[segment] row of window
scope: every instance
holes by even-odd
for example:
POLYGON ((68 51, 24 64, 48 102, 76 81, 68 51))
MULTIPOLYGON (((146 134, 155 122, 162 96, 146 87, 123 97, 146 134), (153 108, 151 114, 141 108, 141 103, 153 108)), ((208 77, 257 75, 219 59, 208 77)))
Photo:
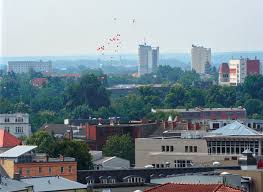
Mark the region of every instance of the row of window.
POLYGON ((167 146, 162 146, 161 148, 162 152, 173 152, 174 150, 174 146, 170 146, 166 145, 167 146))
POLYGON ((16 133, 23 133, 24 132, 23 127, 16 127, 15 130, 16 133))
MULTIPOLYGON (((193 164, 191 160, 174 160, 174 167, 180 168, 181 167, 191 167, 192 165, 193 164)), ((168 168, 170 167, 170 163, 168 162, 164 164, 163 163, 157 164, 153 164, 151 165, 155 168, 168 168)))
POLYGON ((196 154, 197 150, 197 146, 185 146, 185 151, 186 153, 190 153, 195 152, 196 154))
MULTIPOLYGON (((31 170, 30 168, 26 168, 26 176, 30 176, 31 174, 31 170)), ((38 169, 38 173, 40 176, 43 172, 44 167, 39 167, 38 169)), ((65 167, 60 167, 60 172, 62 175, 65 171, 65 167)), ((51 175, 52 173, 52 167, 48 167, 48 174, 51 175)), ((72 166, 68 166, 67 168, 69 173, 72 173, 72 166)), ((21 176, 22 174, 22 168, 19 168, 18 171, 21 176)))
MULTIPOLYGON (((17 117, 16 119, 15 117, 15 122, 23 122, 23 118, 21 117, 17 117)), ((8 117, 7 116, 4 120, 4 122, 8 123, 9 121, 10 123, 10 118, 8 117)))

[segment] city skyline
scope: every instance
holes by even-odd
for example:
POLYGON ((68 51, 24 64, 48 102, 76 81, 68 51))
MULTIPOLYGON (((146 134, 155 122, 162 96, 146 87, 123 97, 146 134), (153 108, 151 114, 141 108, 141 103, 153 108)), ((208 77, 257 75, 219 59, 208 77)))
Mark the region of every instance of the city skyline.
POLYGON ((133 1, 125 2, 118 0, 105 1, 63 0, 51 1, 53 0, 40 0, 36 2, 32 0, 2 0, 0 6, 2 9, 1 21, 2 33, 0 56, 31 56, 54 55, 74 55, 101 54, 95 50, 98 46, 106 44, 109 37, 113 35, 120 34, 122 43, 117 53, 110 49, 104 51, 109 54, 136 53, 138 45, 146 40, 148 44, 161 47, 163 53, 170 52, 190 53, 191 45, 194 44, 212 48, 212 52, 249 51, 262 51, 263 49, 260 39, 263 32, 263 28, 260 24, 260 20, 263 16, 262 10, 263 4, 260 0, 255 0, 240 3, 240 0, 223 1, 214 1, 202 0, 197 2, 192 0, 180 1, 173 1, 169 0, 165 2, 158 0, 153 2, 148 0, 142 1, 137 0, 133 1), (238 10, 237 15, 235 10, 238 10))

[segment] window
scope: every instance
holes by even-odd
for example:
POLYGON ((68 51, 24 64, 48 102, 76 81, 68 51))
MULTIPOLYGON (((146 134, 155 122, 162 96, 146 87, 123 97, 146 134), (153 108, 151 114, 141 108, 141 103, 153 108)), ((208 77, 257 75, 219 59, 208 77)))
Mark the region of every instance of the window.
POLYGON ((6 122, 10 122, 10 119, 9 118, 5 118, 4 122, 5 121, 6 122))
POLYGON ((165 150, 165 146, 162 146, 162 152, 166 151, 165 150))
POLYGON ((188 152, 188 146, 185 146, 185 152, 188 152))
POLYGON ((50 166, 48 169, 49 174, 53 173, 52 172, 52 168, 50 166))
POLYGON ((166 146, 166 152, 169 152, 169 146, 166 146))
POLYGON ((43 173, 42 172, 42 167, 39 167, 39 174, 43 173))
POLYGON ((18 171, 19 174, 22 175, 22 168, 19 168, 18 171))
POLYGON ((174 146, 170 146, 170 151, 173 152, 174 150, 174 146))
POLYGON ((73 172, 72 171, 72 166, 69 166, 68 169, 69 173, 73 172))
POLYGON ((29 167, 26 171, 26 175, 29 176, 30 176, 30 171, 29 167))
POLYGON ((64 167, 61 167, 60 172, 63 173, 64 173, 64 167))
POLYGON ((197 152, 197 146, 194 146, 194 152, 197 152))
POLYGON ((190 146, 190 152, 193 152, 193 146, 190 146))

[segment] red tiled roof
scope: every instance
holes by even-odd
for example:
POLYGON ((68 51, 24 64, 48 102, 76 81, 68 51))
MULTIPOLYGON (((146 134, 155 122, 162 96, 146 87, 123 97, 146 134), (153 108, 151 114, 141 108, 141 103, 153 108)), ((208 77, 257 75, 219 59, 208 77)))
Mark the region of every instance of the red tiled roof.
POLYGON ((230 71, 228 63, 222 63, 219 68, 219 73, 229 73, 230 71))
POLYGON ((9 133, 5 130, 4 129, 0 129, 0 147, 16 147, 14 146, 20 145, 22 144, 21 140, 17 139, 16 137, 9 133))
POLYGON ((226 186, 222 184, 179 184, 171 183, 167 183, 165 184, 159 185, 155 187, 148 189, 144 190, 144 192, 240 192, 240 190, 226 186))

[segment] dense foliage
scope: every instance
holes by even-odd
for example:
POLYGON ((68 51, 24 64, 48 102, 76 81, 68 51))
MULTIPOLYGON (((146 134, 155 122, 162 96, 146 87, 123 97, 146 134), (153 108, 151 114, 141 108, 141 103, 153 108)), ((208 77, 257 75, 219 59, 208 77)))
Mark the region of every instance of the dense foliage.
POLYGON ((46 131, 39 131, 35 133, 30 137, 26 139, 26 144, 31 145, 38 145, 37 152, 43 153, 47 153, 50 157, 59 157, 59 155, 62 155, 68 157, 74 157, 76 160, 78 164, 78 169, 90 169, 93 167, 92 162, 92 158, 89 152, 89 150, 85 142, 79 141, 70 141, 66 139, 62 140, 59 140, 45 132, 46 131))
POLYGON ((125 135, 117 136, 118 135, 109 137, 104 147, 103 148, 103 155, 106 156, 115 156, 129 160, 132 163, 134 163, 134 154, 135 152, 134 145, 130 136, 129 135, 125 135))
POLYGON ((144 117, 157 118, 162 116, 154 116, 150 114, 152 108, 188 108, 200 106, 203 107, 233 107, 244 106, 247 110, 248 116, 252 118, 263 118, 263 76, 248 76, 244 84, 236 87, 228 87, 209 84, 207 87, 197 86, 193 82, 213 81, 214 78, 202 80, 199 75, 194 72, 188 71, 183 71, 179 68, 173 68, 169 66, 160 66, 156 73, 143 76, 139 78, 128 76, 109 75, 107 81, 102 81, 99 77, 103 75, 102 71, 87 71, 79 78, 54 77, 50 76, 46 77, 49 82, 41 87, 34 87, 31 82, 35 77, 43 77, 43 75, 32 71, 28 74, 16 74, 12 73, 4 74, 0 80, 0 113, 5 113, 22 112, 29 113, 33 131, 37 130, 45 123, 63 123, 63 119, 68 118, 81 118, 98 117, 107 118, 111 116, 119 116, 123 118, 136 120, 144 117), (117 84, 130 83, 151 84, 156 83, 168 87, 165 89, 157 89, 149 86, 141 87, 134 93, 119 97, 112 97, 104 86, 117 84))

